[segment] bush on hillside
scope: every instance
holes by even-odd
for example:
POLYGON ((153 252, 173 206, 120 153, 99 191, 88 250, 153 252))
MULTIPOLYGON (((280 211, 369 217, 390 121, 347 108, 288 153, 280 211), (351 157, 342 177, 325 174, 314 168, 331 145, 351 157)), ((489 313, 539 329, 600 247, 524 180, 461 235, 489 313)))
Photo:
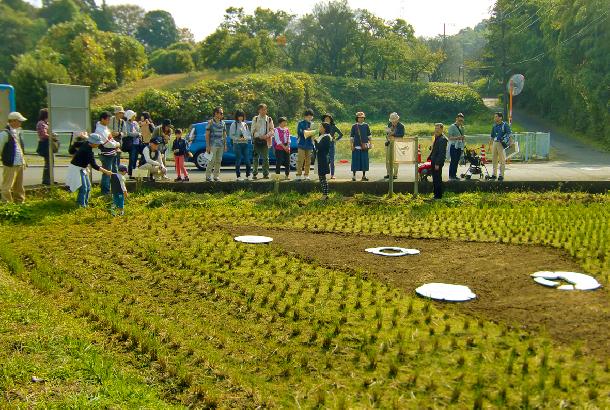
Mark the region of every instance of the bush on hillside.
POLYGON ((149 60, 149 66, 155 70, 158 74, 167 74, 182 73, 194 71, 195 67, 192 57, 192 53, 188 51, 180 49, 174 49, 172 50, 158 50, 152 53, 149 60))
POLYGON ((245 76, 225 81, 205 80, 193 86, 175 91, 146 90, 132 101, 122 103, 139 112, 147 109, 156 121, 167 117, 173 119, 177 126, 186 127, 193 123, 208 119, 216 106, 223 106, 226 118, 232 118, 235 109, 243 109, 249 118, 256 114, 257 105, 262 102, 269 106, 269 112, 273 117, 284 116, 291 119, 300 118, 305 107, 313 109, 317 116, 329 111, 338 120, 352 121, 356 111, 364 111, 371 120, 385 120, 390 112, 395 111, 410 122, 422 117, 430 121, 431 116, 440 120, 454 117, 457 112, 473 114, 484 109, 481 99, 476 92, 465 86, 441 83, 414 83, 399 81, 379 81, 318 76, 301 73, 276 73, 245 76))

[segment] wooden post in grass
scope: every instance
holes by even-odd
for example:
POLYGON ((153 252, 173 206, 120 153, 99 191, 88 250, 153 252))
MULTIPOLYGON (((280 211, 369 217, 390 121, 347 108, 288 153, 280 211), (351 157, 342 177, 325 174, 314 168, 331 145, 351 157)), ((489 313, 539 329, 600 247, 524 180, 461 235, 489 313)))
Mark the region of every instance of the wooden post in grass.
POLYGON ((396 156, 394 150, 395 152, 395 144, 394 140, 393 140, 389 142, 390 144, 390 148, 389 152, 390 156, 389 160, 390 164, 389 175, 388 173, 389 179, 389 186, 388 197, 392 199, 394 192, 394 172, 393 170, 396 156))
MULTIPOLYGON (((416 198, 418 195, 418 182, 419 176, 418 169, 420 156, 419 152, 416 152, 415 155, 416 156, 414 161, 414 191, 413 193, 416 198)), ((418 141, 418 137, 416 136, 414 141, 415 147, 419 147, 418 141)))
POLYGON ((276 174, 274 180, 274 193, 276 196, 279 195, 280 175, 278 174, 276 174))

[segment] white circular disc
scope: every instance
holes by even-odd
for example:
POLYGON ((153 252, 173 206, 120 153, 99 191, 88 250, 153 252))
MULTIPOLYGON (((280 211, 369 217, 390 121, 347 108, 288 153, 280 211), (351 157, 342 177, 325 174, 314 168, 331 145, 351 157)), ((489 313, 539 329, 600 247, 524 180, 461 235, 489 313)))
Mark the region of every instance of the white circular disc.
POLYGON ((246 235, 244 236, 238 236, 234 238, 235 241, 244 243, 253 244, 260 244, 269 243, 273 241, 273 238, 264 236, 246 235))
POLYGON ((423 297, 446 301, 459 302, 468 301, 477 297, 467 286, 441 283, 429 283, 419 287, 415 290, 417 294, 423 297))
POLYGON ((415 255, 420 254, 420 251, 416 249, 410 249, 398 247, 378 247, 374 248, 368 248, 364 251, 378 255, 383 256, 398 257, 410 255, 415 255))
POLYGON ((602 286, 596 279, 589 275, 575 272, 570 272, 556 271, 558 272, 540 271, 542 272, 537 272, 531 275, 534 279, 535 282, 545 286, 555 287, 560 290, 593 290, 602 286), (570 283, 568 284, 559 286, 560 282, 555 282, 555 280, 560 280, 570 283))

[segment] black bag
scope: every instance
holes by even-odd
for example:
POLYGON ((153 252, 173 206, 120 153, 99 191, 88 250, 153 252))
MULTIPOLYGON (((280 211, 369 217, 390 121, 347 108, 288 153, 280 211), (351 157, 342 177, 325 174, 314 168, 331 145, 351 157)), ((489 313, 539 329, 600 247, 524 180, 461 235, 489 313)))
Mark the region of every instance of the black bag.
POLYGON ((134 139, 134 137, 130 136, 126 136, 122 138, 121 145, 121 150, 124 152, 130 152, 132 148, 134 139))

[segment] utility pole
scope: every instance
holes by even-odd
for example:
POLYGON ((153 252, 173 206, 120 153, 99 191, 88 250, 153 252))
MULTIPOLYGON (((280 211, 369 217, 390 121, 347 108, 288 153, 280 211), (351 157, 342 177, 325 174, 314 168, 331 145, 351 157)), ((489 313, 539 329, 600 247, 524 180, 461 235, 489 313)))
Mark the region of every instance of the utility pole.
POLYGON ((507 103, 508 105, 508 94, 506 85, 507 83, 507 73, 506 50, 505 37, 506 33, 506 29, 505 18, 502 14, 501 10, 499 10, 499 15, 501 22, 501 35, 502 59, 501 68, 502 72, 501 75, 503 91, 503 110, 504 118, 507 118, 508 112, 507 103))
MULTIPOLYGON (((443 53, 445 54, 445 58, 447 58, 446 45, 446 23, 444 23, 443 26, 443 40, 442 44, 443 48, 443 53)), ((447 81, 446 75, 443 79, 445 81, 447 81)))

